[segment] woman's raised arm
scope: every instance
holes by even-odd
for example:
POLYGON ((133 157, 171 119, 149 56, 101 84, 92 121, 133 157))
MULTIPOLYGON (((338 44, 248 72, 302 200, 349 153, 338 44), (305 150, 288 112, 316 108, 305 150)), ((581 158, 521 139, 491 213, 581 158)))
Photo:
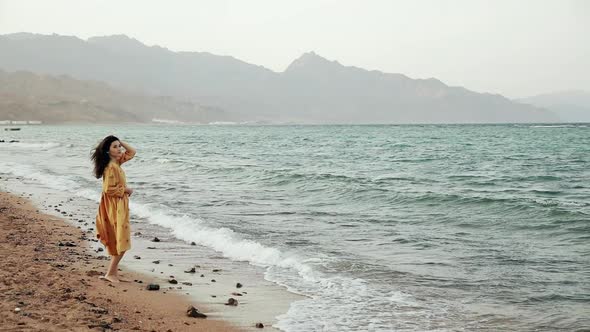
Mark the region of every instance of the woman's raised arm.
POLYGON ((128 144, 122 141, 120 141, 121 146, 123 146, 124 147, 126 151, 121 157, 119 161, 119 164, 122 164, 130 160, 135 156, 136 152, 136 150, 128 144))

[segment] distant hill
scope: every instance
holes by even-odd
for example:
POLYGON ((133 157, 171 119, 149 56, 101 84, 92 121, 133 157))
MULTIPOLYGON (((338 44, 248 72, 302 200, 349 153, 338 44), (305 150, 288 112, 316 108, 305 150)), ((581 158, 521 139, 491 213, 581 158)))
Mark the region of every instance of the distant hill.
POLYGON ((565 121, 572 122, 590 122, 590 92, 578 90, 571 90, 538 95, 517 100, 520 102, 530 104, 539 107, 546 108, 556 114, 565 121))
POLYGON ((512 101, 499 95, 476 93, 460 87, 450 87, 435 79, 412 79, 401 74, 391 74, 342 65, 335 61, 329 61, 312 52, 306 53, 296 60, 283 72, 279 73, 226 56, 219 56, 204 52, 174 52, 158 46, 147 46, 136 40, 123 35, 90 38, 86 41, 75 37, 21 33, 0 36, 0 68, 11 71, 22 70, 54 75, 66 74, 78 79, 103 81, 114 86, 147 94, 171 96, 221 108, 234 118, 252 121, 313 123, 487 123, 510 122, 558 122, 559 118, 546 110, 512 101))
POLYGON ((147 123, 155 120, 207 123, 214 121, 226 121, 230 119, 226 113, 218 109, 198 105, 191 102, 183 102, 177 101, 170 97, 154 97, 133 93, 123 92, 104 83, 93 81, 80 81, 64 75, 60 76, 39 75, 24 71, 9 73, 0 70, 0 120, 39 120, 45 123, 66 123, 71 122, 112 123, 116 122, 147 123))

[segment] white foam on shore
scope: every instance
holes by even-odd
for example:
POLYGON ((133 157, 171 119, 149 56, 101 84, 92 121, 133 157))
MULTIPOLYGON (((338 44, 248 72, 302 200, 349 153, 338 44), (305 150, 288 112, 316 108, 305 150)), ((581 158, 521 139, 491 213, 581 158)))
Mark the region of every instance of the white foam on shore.
POLYGON ((3 173, 10 174, 14 176, 32 180, 51 188, 71 192, 79 188, 80 184, 68 179, 63 176, 54 176, 38 169, 32 166, 11 162, 0 162, 0 168, 3 173))
POLYGON ((245 261, 257 265, 266 267, 271 266, 276 266, 287 269, 293 269, 299 272, 302 277, 313 277, 313 269, 304 263, 296 256, 286 254, 275 248, 265 246, 255 241, 244 239, 232 230, 228 228, 214 228, 206 226, 202 220, 185 215, 175 216, 161 208, 135 202, 131 202, 130 206, 133 213, 151 223, 171 230, 174 237, 187 242, 193 242, 210 248, 221 253, 227 258, 237 261, 245 261))
POLYGON ((308 299, 292 303, 288 312, 278 317, 279 321, 274 327, 287 331, 355 331, 367 322, 358 321, 358 317, 366 317, 372 312, 385 310, 386 316, 374 318, 370 321, 371 331, 390 331, 394 308, 417 305, 410 295, 394 291, 385 292, 369 284, 364 279, 347 277, 336 275, 327 275, 314 268, 314 264, 321 264, 323 260, 317 257, 304 258, 299 255, 283 252, 276 248, 269 247, 252 240, 244 239, 238 234, 227 228, 213 228, 206 226, 203 221, 186 215, 175 216, 160 206, 132 203, 131 208, 134 213, 151 223, 171 230, 173 236, 184 241, 197 243, 221 253, 224 257, 238 261, 245 261, 258 266, 266 267, 265 279, 285 287, 291 292, 308 296, 308 299))

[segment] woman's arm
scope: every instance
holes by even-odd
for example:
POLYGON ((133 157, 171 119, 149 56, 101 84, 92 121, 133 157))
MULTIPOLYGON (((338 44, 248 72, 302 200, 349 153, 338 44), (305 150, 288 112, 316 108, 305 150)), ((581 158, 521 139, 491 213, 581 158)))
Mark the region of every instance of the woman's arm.
POLYGON ((127 152, 130 152, 130 154, 135 155, 136 151, 135 149, 128 144, 122 141, 120 141, 120 144, 124 147, 127 152))
POLYGON ((131 159, 135 156, 136 152, 136 150, 128 144, 122 141, 120 141, 121 146, 123 146, 124 147, 126 151, 121 157, 119 161, 119 164, 122 164, 131 159))
POLYGON ((103 192, 110 196, 121 198, 126 194, 126 188, 120 183, 119 178, 117 174, 111 167, 107 167, 103 175, 103 192))

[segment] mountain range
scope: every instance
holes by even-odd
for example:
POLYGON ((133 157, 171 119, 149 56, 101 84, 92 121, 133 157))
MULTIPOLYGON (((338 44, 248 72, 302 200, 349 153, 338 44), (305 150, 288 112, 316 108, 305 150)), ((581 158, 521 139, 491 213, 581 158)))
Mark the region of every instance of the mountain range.
MULTIPOLYGON (((134 109, 133 103, 123 108, 127 119, 141 121, 155 117, 172 117, 176 120, 200 122, 215 121, 245 121, 281 123, 481 123, 532 122, 560 122, 559 117, 548 110, 506 98, 498 94, 477 93, 461 87, 451 87, 436 79, 413 79, 401 74, 371 71, 328 60, 313 52, 305 53, 289 65, 284 72, 275 72, 264 67, 247 63, 229 56, 220 56, 205 52, 175 52, 159 46, 147 46, 135 39, 122 35, 90 38, 86 40, 70 36, 18 33, 0 36, 0 68, 8 72, 24 71, 51 77, 61 77, 69 83, 92 81, 91 86, 102 85, 97 93, 120 91, 119 95, 142 97, 141 109, 134 109), (169 111, 181 101, 193 105, 185 109, 182 117, 169 111), (165 108, 159 103, 162 97, 171 102, 165 108), (160 108, 168 114, 157 116, 160 108), (191 119, 190 112, 201 114, 191 119)), ((93 91, 89 89, 81 93, 77 98, 92 100, 93 91)), ((116 118, 117 103, 113 102, 111 110, 116 118)))
POLYGON ((55 76, 37 74, 25 71, 19 71, 10 73, 0 70, 0 120, 37 120, 46 123, 78 123, 82 122, 93 123, 97 122, 110 123, 122 122, 129 123, 143 123, 157 121, 164 122, 173 121, 205 123, 231 120, 226 112, 216 108, 204 106, 188 101, 183 101, 168 97, 157 97, 136 93, 125 92, 98 81, 78 80, 65 75, 55 76))

